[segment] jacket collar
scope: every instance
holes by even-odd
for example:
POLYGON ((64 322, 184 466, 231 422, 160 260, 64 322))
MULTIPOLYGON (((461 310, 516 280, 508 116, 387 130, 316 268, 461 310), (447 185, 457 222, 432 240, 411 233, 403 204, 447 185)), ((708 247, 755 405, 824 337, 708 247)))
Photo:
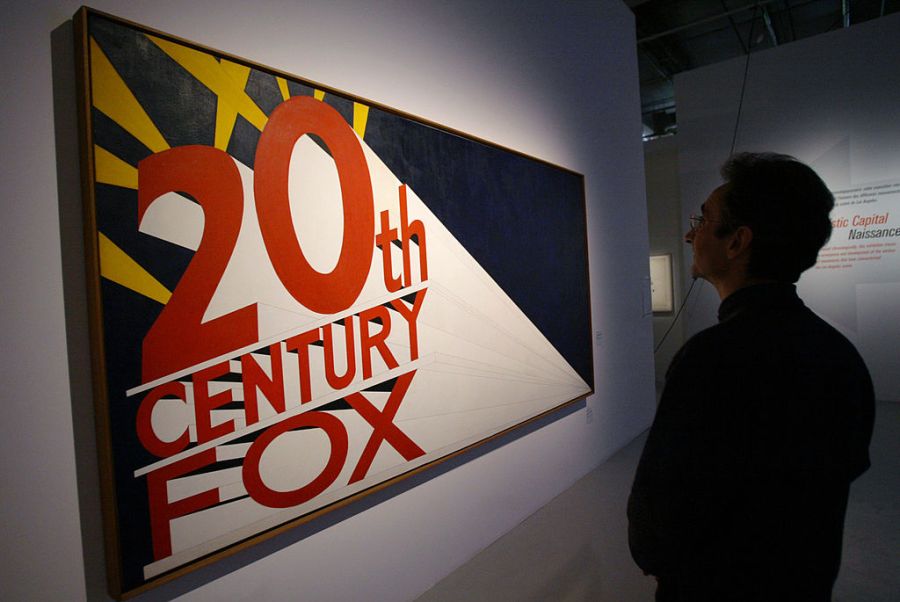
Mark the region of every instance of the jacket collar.
POLYGON ((778 308, 803 307, 803 303, 796 293, 796 285, 789 283, 780 283, 776 282, 751 285, 740 289, 728 296, 720 305, 718 312, 718 319, 720 323, 733 319, 737 315, 752 311, 766 311, 778 308))

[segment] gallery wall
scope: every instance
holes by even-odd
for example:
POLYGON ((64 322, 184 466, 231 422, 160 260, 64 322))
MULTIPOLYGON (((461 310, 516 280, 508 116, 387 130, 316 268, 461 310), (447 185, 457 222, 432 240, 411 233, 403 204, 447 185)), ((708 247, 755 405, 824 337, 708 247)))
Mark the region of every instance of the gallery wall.
MULTIPOLYGON (((412 599, 546 503, 648 426, 654 409, 650 318, 647 314, 647 239, 633 19, 625 5, 614 0, 556 5, 540 2, 282 2, 121 2, 97 0, 93 7, 422 117, 584 173, 586 186, 596 393, 581 403, 323 519, 275 538, 142 596, 145 600, 280 599, 412 599)), ((0 374, 5 413, 1 435, 3 556, 0 589, 8 599, 51 600, 105 599, 104 576, 90 387, 74 103, 71 18, 80 3, 41 0, 5 3, 0 56, 7 79, 0 101, 4 166, 0 228, 3 348, 7 353, 0 374)))
POLYGON ((677 136, 666 136, 644 142, 644 157, 650 253, 654 255, 669 255, 672 259, 673 311, 653 313, 654 355, 657 393, 660 394, 665 381, 665 374, 672 358, 684 341, 684 323, 680 318, 676 319, 679 306, 687 289, 682 288, 682 265, 685 252, 684 233, 685 228, 682 224, 678 168, 677 136))
MULTIPOLYGON (((836 196, 832 239, 819 255, 819 263, 800 278, 798 289, 806 303, 854 342, 871 370, 878 399, 900 401, 900 358, 896 351, 900 337, 900 253, 896 252, 900 238, 900 124, 895 92, 900 86, 900 16, 896 14, 751 55, 735 151, 774 151, 793 155, 815 168, 836 196)), ((697 210, 710 191, 720 183, 718 168, 730 152, 746 63, 743 58, 684 73, 676 77, 679 132, 677 136, 682 205, 682 225, 697 210)), ((685 309, 688 335, 713 322, 719 301, 711 285, 701 286, 685 309)), ((683 275, 689 279, 691 254, 685 254, 683 275)))

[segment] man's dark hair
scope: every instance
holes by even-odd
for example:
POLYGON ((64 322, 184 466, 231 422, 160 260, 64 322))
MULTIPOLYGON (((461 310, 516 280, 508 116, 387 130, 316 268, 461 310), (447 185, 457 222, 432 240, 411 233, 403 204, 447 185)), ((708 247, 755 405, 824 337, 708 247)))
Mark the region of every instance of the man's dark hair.
POLYGON ((742 225, 749 227, 753 234, 747 276, 796 283, 802 272, 815 264, 819 250, 829 239, 832 227, 829 215, 835 199, 820 177, 809 167, 791 156, 772 153, 738 153, 729 158, 720 170, 725 183, 722 206, 722 222, 716 235, 722 236, 742 225))

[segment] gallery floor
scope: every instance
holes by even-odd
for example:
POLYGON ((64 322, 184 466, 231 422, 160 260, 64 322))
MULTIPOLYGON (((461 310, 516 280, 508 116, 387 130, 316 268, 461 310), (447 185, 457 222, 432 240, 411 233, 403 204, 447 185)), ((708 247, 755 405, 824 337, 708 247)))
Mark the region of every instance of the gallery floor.
MULTIPOLYGON (((619 602, 653 601, 654 583, 632 564, 627 550, 625 508, 633 473, 646 436, 642 435, 533 515, 418 598, 417 602, 498 601, 570 602, 579 601, 619 602)), ((834 602, 886 602, 900 599, 900 493, 900 402, 883 402, 878 404, 875 431, 871 452, 873 467, 852 486, 846 526, 843 564, 834 593, 834 602)))

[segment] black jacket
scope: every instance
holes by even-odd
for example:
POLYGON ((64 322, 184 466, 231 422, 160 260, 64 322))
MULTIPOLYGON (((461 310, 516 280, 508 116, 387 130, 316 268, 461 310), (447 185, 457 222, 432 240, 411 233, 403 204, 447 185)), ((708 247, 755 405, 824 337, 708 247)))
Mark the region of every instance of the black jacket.
POLYGON ((874 418, 874 396, 870 375, 852 343, 803 305, 792 284, 766 284, 743 288, 722 301, 718 324, 691 337, 671 362, 661 401, 637 470, 628 507, 630 545, 634 559, 645 572, 659 577, 659 600, 828 600, 840 565, 843 524, 849 484, 869 467, 868 449, 874 418))

